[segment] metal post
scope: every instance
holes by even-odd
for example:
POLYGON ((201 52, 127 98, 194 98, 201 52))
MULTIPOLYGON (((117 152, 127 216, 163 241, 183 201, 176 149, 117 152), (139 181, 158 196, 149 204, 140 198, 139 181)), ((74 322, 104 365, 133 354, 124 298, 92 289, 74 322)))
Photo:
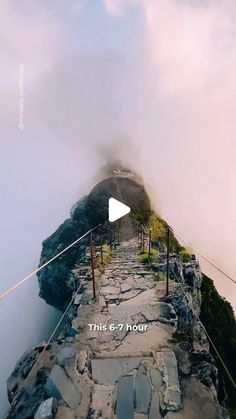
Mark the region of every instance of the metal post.
POLYGON ((118 221, 118 229, 117 234, 117 238, 118 244, 117 242, 118 246, 120 243, 120 224, 118 221))
POLYGON ((170 294, 169 293, 169 262, 170 246, 170 230, 168 225, 167 230, 167 257, 166 274, 166 295, 170 294))
POLYGON ((142 230, 142 253, 146 252, 145 251, 145 241, 144 230, 142 230))
POLYGON ((90 246, 91 262, 92 279, 93 283, 93 296, 95 300, 96 298, 95 284, 95 280, 94 263, 93 246, 93 236, 91 231, 90 236, 90 246))
POLYGON ((150 263, 151 253, 151 227, 149 230, 149 242, 148 257, 150 263))
POLYGON ((102 266, 104 264, 103 253, 103 235, 101 231, 100 238, 100 250, 101 262, 102 266))
POLYGON ((110 242, 110 246, 112 250, 112 245, 113 237, 112 230, 110 230, 110 240, 109 238, 110 242))

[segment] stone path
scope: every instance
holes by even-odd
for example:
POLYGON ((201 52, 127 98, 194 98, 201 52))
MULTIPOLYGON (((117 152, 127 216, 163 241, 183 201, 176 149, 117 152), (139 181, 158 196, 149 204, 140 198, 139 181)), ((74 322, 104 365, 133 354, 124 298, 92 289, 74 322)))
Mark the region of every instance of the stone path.
MULTIPOLYGON (((191 376, 189 343, 186 339, 181 346, 172 335, 182 324, 186 317, 181 318, 181 312, 176 305, 180 318, 177 317, 172 305, 164 301, 165 282, 155 280, 155 274, 139 261, 139 247, 136 239, 121 242, 115 253, 113 259, 103 273, 96 271, 96 282, 97 302, 93 300, 92 282, 87 278, 85 284, 85 291, 77 296, 74 302, 74 309, 77 314, 72 323, 73 339, 63 332, 61 338, 49 345, 33 374, 22 381, 17 391, 22 393, 18 405, 13 407, 11 418, 24 419, 31 416, 37 399, 42 400, 34 419, 54 418, 59 419, 197 419, 201 418, 216 419, 228 419, 227 411, 218 404, 214 386, 207 387, 199 380, 194 371, 191 376), (181 388, 179 381, 178 369, 181 373, 181 388), (178 366, 176 358, 176 353, 178 357, 178 366)), ((19 377, 31 368, 43 347, 36 347, 24 360, 20 360, 16 367, 17 375, 12 374, 8 389, 13 391, 19 384, 19 377)), ((172 296, 177 296, 181 290, 177 283, 170 280, 170 289, 172 296)), ((204 356, 201 348, 198 354, 193 343, 194 355, 204 356)), ((160 269, 163 258, 157 263, 160 269)), ((209 355, 204 346, 203 350, 209 355)), ((205 372, 206 361, 203 366, 205 372)), ((77 274, 81 273, 78 267, 77 274)), ((213 371, 210 367, 209 374, 213 371)))
MULTIPOLYGON (((82 298, 77 317, 73 320, 73 328, 77 332, 75 342, 65 357, 64 369, 72 381, 73 387, 70 398, 67 391, 70 387, 65 382, 65 390, 60 392, 63 398, 69 405, 75 417, 84 418, 104 418, 130 419, 161 418, 161 411, 178 411, 181 407, 181 401, 176 358, 169 342, 173 333, 176 329, 177 318, 172 305, 160 301, 160 294, 164 295, 164 283, 156 282, 152 272, 139 261, 139 247, 136 239, 122 243, 117 249, 111 262, 101 277, 97 285, 99 290, 96 304, 91 304, 91 286, 89 282, 82 298), (69 366, 70 352, 72 357, 76 352, 76 363, 69 366), (77 391, 77 406, 75 401, 76 396, 77 391)), ((58 390, 60 390, 62 374, 57 365, 51 373, 50 384, 54 383, 58 390)), ((64 358, 58 354, 59 359, 64 358)))

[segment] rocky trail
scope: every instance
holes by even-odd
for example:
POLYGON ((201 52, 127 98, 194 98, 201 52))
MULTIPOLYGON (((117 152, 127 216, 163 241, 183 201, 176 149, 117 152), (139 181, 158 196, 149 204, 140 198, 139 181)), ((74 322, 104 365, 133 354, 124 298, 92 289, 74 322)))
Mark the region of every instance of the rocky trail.
MULTIPOLYGON (((77 366, 64 366, 71 379, 77 383, 75 390, 78 394, 70 402, 70 407, 76 417, 86 418, 90 409, 92 418, 112 418, 123 419, 160 418, 160 404, 162 410, 177 411, 181 408, 181 401, 176 357, 169 341, 176 328, 176 314, 171 304, 160 301, 160 297, 164 295, 164 283, 155 284, 153 273, 138 261, 139 257, 139 250, 137 240, 133 239, 122 243, 116 251, 112 261, 99 280, 99 287, 98 304, 87 304, 91 299, 91 290, 89 286, 82 298, 77 317, 73 321, 72 327, 78 332, 75 343, 70 348, 72 357, 77 354, 77 366), (79 377, 83 391, 77 386, 79 377)), ((55 366, 52 372, 52 380, 58 387, 62 373, 59 366, 55 366)), ((65 357, 69 349, 64 349, 65 357)))
MULTIPOLYGON (((159 283, 159 288, 155 282, 153 273, 138 261, 139 250, 137 240, 133 239, 120 245, 112 261, 99 281, 99 291, 98 304, 92 305, 83 305, 84 295, 77 318, 73 322, 73 328, 82 332, 76 335, 75 351, 84 351, 83 359, 85 363, 89 360, 89 364, 91 375, 91 384, 92 401, 91 405, 92 417, 113 418, 159 418, 159 403, 163 410, 169 410, 178 411, 181 406, 176 357, 168 341, 176 327, 176 313, 171 305, 160 301, 160 296, 164 294, 164 283, 159 283)), ((81 414, 81 404, 77 411, 81 414)), ((84 416, 79 417, 86 417, 87 413, 85 408, 84 416)), ((81 372, 84 366, 79 366, 81 372)))
MULTIPOLYGON (((165 298, 165 282, 158 280, 157 274, 146 265, 140 262, 140 250, 138 240, 136 238, 121 242, 115 251, 112 260, 102 273, 96 268, 96 303, 93 299, 92 283, 90 279, 86 278, 84 291, 76 296, 74 303, 77 314, 72 322, 73 338, 69 337, 51 345, 44 357, 44 369, 46 373, 44 384, 48 398, 42 402, 35 415, 35 419, 51 418, 62 419, 88 418, 119 419, 196 419, 200 418, 213 419, 228 417, 226 411, 218 404, 215 388, 211 380, 214 370, 208 345, 203 339, 202 347, 198 348, 199 367, 192 368, 190 345, 187 338, 181 345, 176 340, 176 331, 183 331, 184 326, 187 331, 190 309, 184 304, 179 284, 170 279, 170 298, 165 298), (201 357, 202 353, 206 354, 208 361, 201 357), (208 387, 202 383, 208 379, 208 387)), ((192 288, 188 287, 193 300, 198 298, 200 278, 197 262, 193 261, 184 268, 179 267, 182 278, 192 279, 192 288)), ((156 264, 157 269, 165 268, 163 256, 156 264)), ((198 330, 196 319, 190 322, 198 330)))

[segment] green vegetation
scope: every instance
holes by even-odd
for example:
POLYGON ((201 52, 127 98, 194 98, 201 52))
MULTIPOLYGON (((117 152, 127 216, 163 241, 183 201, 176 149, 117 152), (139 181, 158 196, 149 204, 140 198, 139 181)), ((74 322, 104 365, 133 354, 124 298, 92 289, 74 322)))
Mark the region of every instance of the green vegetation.
MULTIPOLYGON (((155 243, 156 240, 160 245, 162 247, 166 246, 167 238, 167 230, 168 224, 162 219, 156 215, 154 211, 153 210, 149 218, 149 227, 151 227, 152 231, 152 239, 155 243)), ((173 253, 178 253, 182 250, 184 250, 184 248, 179 244, 172 231, 170 231, 170 251, 173 253)))
POLYGON ((152 239, 156 241, 165 241, 166 239, 166 230, 167 224, 152 211, 152 212, 149 219, 149 226, 151 227, 152 231, 152 239))
POLYGON ((150 263, 148 262, 153 262, 153 256, 150 256, 150 259, 148 253, 145 252, 141 254, 140 258, 140 262, 146 264, 150 263))
POLYGON ((180 255, 183 262, 184 263, 186 263, 190 261, 191 259, 191 254, 184 248, 179 251, 179 255, 180 255))
POLYGON ((159 273, 156 273, 155 277, 156 281, 166 281, 166 274, 162 272, 157 272, 159 273))
POLYGON ((177 343, 186 342, 188 339, 187 335, 185 333, 177 331, 175 331, 172 336, 173 341, 177 343))
MULTIPOLYGON (((201 319, 218 351, 229 370, 235 382, 236 380, 236 365, 235 361, 236 349, 236 322, 234 313, 231 304, 219 295, 212 280, 203 274, 202 290, 201 288, 202 294, 201 319)), ((231 411, 231 418, 236 418, 236 391, 216 355, 212 347, 212 352, 217 362, 220 373, 223 378, 224 383, 228 396, 228 406, 231 411)))
POLYGON ((150 263, 154 262, 155 256, 156 255, 158 254, 158 250, 156 249, 151 249, 150 259, 149 256, 148 251, 147 253, 145 249, 145 251, 140 253, 140 262, 145 264, 146 263, 150 263))
POLYGON ((111 260, 113 256, 113 252, 110 245, 104 244, 103 245, 103 265, 102 267, 100 260, 99 262, 99 266, 102 268, 106 267, 108 265, 111 260))

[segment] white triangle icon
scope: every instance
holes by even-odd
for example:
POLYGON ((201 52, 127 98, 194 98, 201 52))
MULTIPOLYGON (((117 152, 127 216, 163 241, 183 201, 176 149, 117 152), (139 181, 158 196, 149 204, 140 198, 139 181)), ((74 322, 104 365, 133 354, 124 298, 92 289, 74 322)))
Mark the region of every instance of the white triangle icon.
POLYGON ((109 201, 109 221, 112 222, 113 222, 126 215, 131 211, 130 207, 129 207, 121 202, 113 198, 110 198, 109 201))

